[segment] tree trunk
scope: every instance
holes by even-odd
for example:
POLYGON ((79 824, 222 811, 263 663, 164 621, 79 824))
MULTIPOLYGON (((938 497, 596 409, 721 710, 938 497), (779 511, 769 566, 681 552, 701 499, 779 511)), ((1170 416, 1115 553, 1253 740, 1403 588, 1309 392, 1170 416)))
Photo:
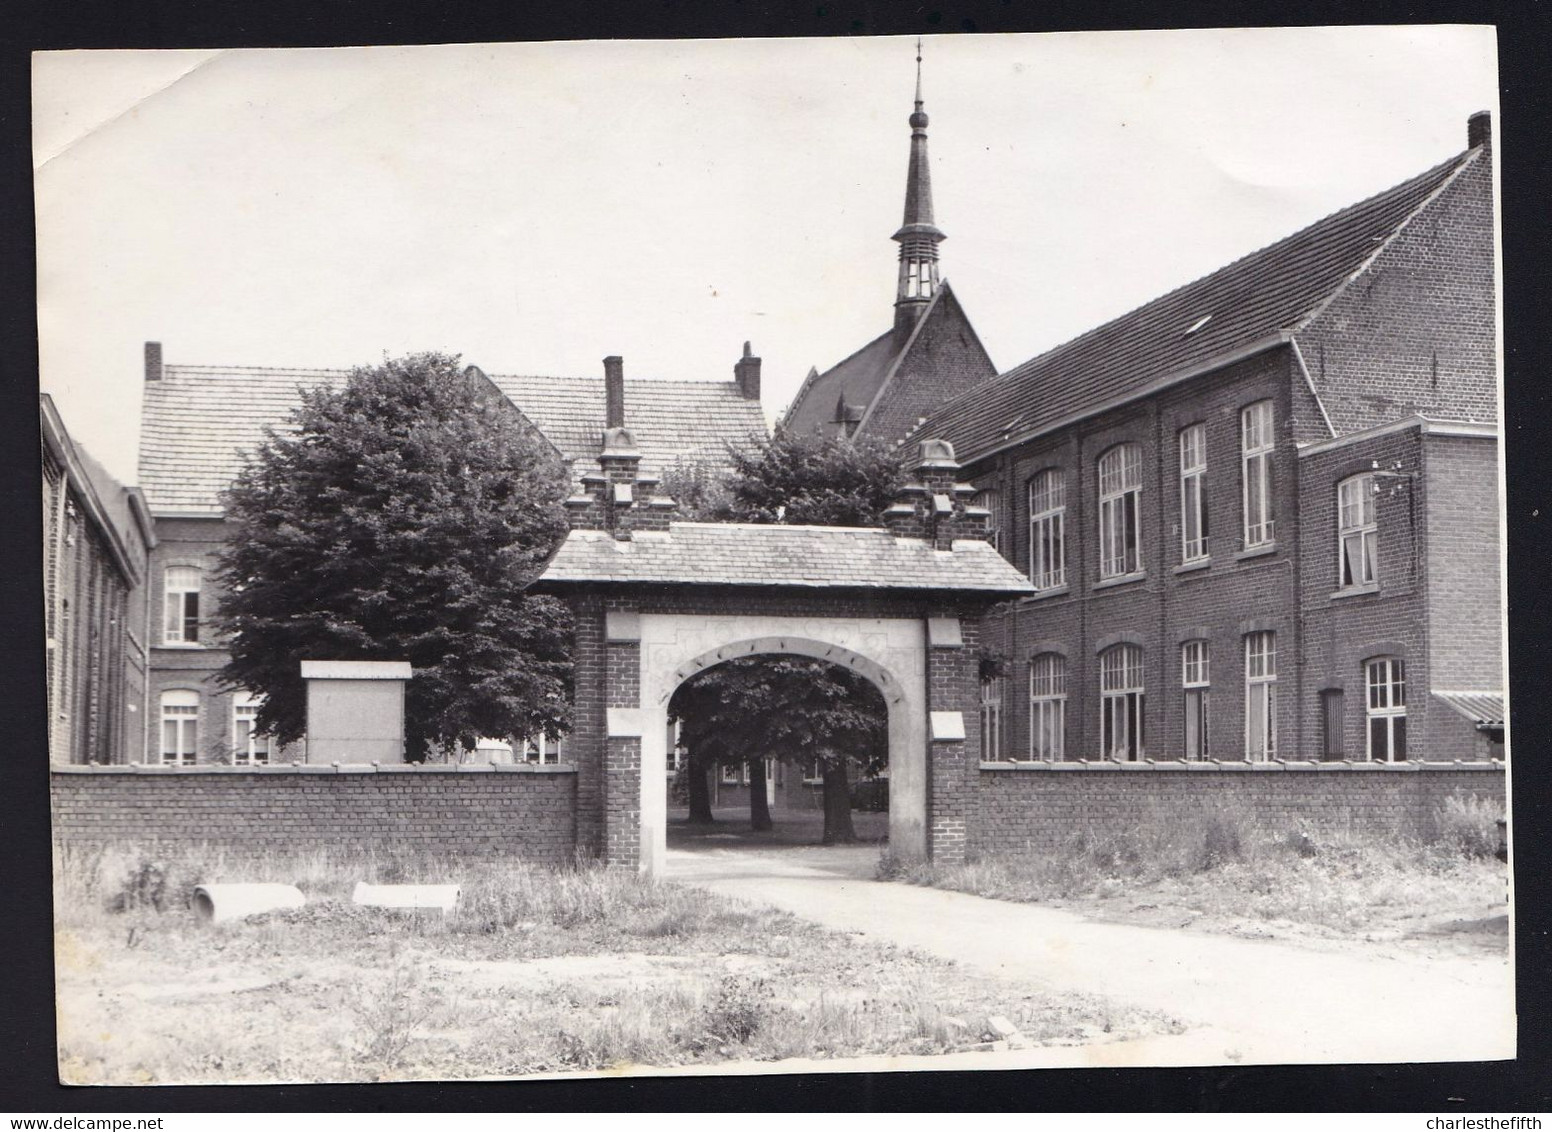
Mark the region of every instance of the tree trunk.
POLYGON ((773 826, 769 810, 764 759, 757 758, 750 761, 749 766, 750 813, 752 830, 759 832, 772 830, 773 826))
POLYGON ((852 820, 846 762, 842 759, 824 762, 823 769, 824 828, 822 842, 827 845, 854 842, 856 838, 852 820))
POLYGON ((692 762, 687 770, 689 809, 688 822, 694 825, 712 824, 715 820, 711 806, 711 794, 709 782, 710 766, 692 762))

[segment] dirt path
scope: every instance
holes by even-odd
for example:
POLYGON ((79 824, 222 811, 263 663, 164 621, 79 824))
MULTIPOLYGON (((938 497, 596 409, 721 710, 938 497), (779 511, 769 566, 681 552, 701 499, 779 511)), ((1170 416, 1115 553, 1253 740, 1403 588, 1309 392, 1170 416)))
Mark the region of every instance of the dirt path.
POLYGON ((1153 1040, 1147 1051, 1150 1064, 1301 1063, 1490 1060, 1514 1057, 1513 984, 1508 960, 1394 953, 1342 954, 1273 941, 1243 939, 1095 921, 1072 912, 870 880, 878 851, 872 846, 844 849, 670 850, 668 876, 725 894, 773 904, 832 928, 871 936, 959 961, 1023 985, 1099 994, 1168 1012, 1202 1027, 1180 1037, 1153 1040))

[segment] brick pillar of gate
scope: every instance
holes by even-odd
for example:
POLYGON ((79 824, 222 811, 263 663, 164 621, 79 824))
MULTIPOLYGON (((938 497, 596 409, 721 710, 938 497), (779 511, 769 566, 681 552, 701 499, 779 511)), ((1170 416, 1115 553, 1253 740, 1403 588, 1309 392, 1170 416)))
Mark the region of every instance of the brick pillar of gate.
POLYGON ((973 819, 977 800, 975 790, 979 764, 979 702, 977 640, 978 622, 948 615, 928 618, 927 682, 928 686, 929 750, 927 806, 927 852, 932 860, 956 864, 965 860, 969 822, 973 819))
POLYGON ((642 733, 640 725, 640 621, 638 613, 609 601, 605 618, 604 645, 604 698, 607 719, 603 773, 603 859, 610 868, 640 869, 641 787, 642 733))

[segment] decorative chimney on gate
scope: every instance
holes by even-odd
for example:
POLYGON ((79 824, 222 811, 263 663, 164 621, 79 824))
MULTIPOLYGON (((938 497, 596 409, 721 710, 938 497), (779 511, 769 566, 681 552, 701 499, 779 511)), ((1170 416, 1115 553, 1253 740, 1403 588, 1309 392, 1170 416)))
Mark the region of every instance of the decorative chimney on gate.
POLYGON ((977 493, 976 487, 958 480, 960 467, 951 444, 947 440, 929 439, 921 442, 919 462, 914 470, 915 479, 902 486, 900 499, 884 513, 885 526, 898 537, 925 538, 939 551, 951 551, 955 540, 986 540, 989 534, 990 511, 968 503, 977 493))
POLYGON ((895 305, 895 334, 898 345, 909 334, 935 294, 939 284, 938 245, 946 237, 934 222, 927 140, 928 115, 924 112, 921 88, 921 43, 917 40, 917 72, 914 110, 908 119, 912 130, 903 223, 892 238, 900 243, 897 294, 895 305))
POLYGON ((605 427, 601 435, 597 459, 598 469, 585 472, 581 477, 581 490, 565 500, 571 530, 608 530, 617 540, 630 541, 636 531, 666 532, 676 507, 674 499, 656 494, 659 477, 640 473, 641 454, 636 445, 634 435, 624 422, 624 393, 623 360, 620 356, 605 357, 605 427))

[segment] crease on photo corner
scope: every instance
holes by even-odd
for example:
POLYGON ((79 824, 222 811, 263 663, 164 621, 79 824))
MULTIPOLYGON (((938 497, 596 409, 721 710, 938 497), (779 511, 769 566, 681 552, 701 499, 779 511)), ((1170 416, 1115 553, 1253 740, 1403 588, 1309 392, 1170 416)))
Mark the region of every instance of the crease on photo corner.
POLYGON ((231 53, 230 49, 223 49, 195 63, 154 89, 137 99, 127 107, 98 122, 88 126, 56 147, 53 152, 40 160, 34 154, 34 175, 41 173, 48 165, 77 147, 86 140, 103 131, 111 128, 126 117, 149 105, 152 101, 160 98, 173 88, 231 53))

